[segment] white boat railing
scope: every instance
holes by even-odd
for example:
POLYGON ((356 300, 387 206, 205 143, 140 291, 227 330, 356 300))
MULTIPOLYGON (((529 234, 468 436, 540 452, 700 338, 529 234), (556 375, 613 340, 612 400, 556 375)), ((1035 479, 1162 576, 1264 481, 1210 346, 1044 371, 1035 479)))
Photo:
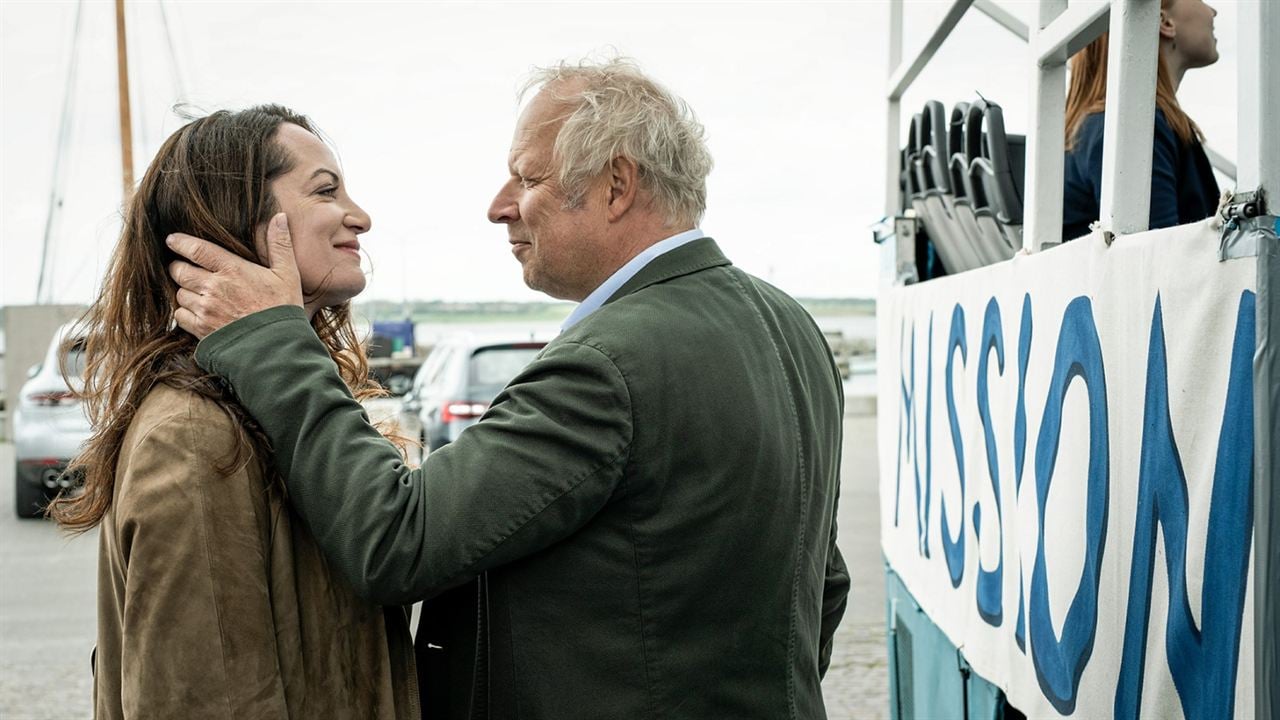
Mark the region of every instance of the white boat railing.
MULTIPOLYGON (((1126 149, 1150 146, 1146 123, 1130 123, 1127 118, 1149 115, 1154 111, 1154 93, 1134 92, 1139 88, 1155 86, 1155 35, 1148 30, 1158 22, 1159 0, 1115 0, 1118 11, 1113 19, 1111 0, 1068 5, 1065 0, 1040 0, 1036 28, 1031 28, 993 0, 954 0, 910 62, 902 63, 902 0, 893 0, 890 10, 890 75, 888 85, 886 214, 893 214, 898 209, 897 164, 901 127, 901 99, 971 6, 1029 44, 1036 66, 1032 87, 1031 125, 1037 131, 1029 133, 1025 246, 1028 251, 1038 251, 1042 243, 1058 243, 1062 217, 1061 198, 1063 146, 1061 125, 1065 114, 1066 61, 1108 29, 1113 33, 1112 53, 1124 58, 1124 62, 1109 63, 1109 87, 1121 88, 1108 99, 1108 117, 1115 117, 1103 147, 1120 149, 1104 154, 1104 187, 1113 190, 1104 196, 1103 227, 1116 234, 1144 231, 1149 211, 1149 188, 1143 189, 1143 183, 1125 183, 1124 178, 1149 177, 1151 159, 1141 152, 1125 158, 1126 149), (1129 26, 1143 28, 1130 44, 1119 39, 1129 26)), ((1241 105, 1238 131, 1243 151, 1249 138, 1258 149, 1257 179, 1238 178, 1237 164, 1210 147, 1204 148, 1213 167, 1243 188, 1279 184, 1262 180, 1260 156, 1267 154, 1262 108, 1276 105, 1275 78, 1262 78, 1261 68, 1268 66, 1262 52, 1272 52, 1271 63, 1280 62, 1263 40, 1263 27, 1273 11, 1266 2, 1243 3, 1239 78, 1241 105), (1248 112, 1248 102, 1256 104, 1260 112, 1248 112)))
MULTIPOLYGON (((1062 241, 1065 101, 1068 59, 1103 33, 1110 32, 1103 159, 1100 225, 1107 239, 1148 230, 1149 221, 1160 0, 1038 0, 1035 20, 1028 26, 993 0, 953 0, 913 57, 903 60, 903 0, 890 0, 885 168, 886 216, 900 213, 900 142, 904 129, 901 100, 970 8, 974 8, 1028 43, 1027 61, 1033 66, 1027 138, 1023 251, 1033 253, 1062 241)), ((1280 718, 1280 495, 1280 474, 1275 466, 1280 442, 1280 407, 1269 386, 1277 351, 1260 341, 1255 358, 1255 380, 1269 380, 1255 390, 1254 619, 1255 717, 1265 720, 1280 718)), ((1234 180, 1236 194, 1260 192, 1274 215, 1280 205, 1280 47, 1280 3, 1273 0, 1240 0, 1238 40, 1238 159, 1235 163, 1210 148, 1205 149, 1213 167, 1234 180)), ((1260 337, 1280 338, 1280 318, 1273 317, 1276 300, 1267 297, 1280 289, 1280 249, 1259 249, 1258 319, 1260 337)), ((896 282, 915 276, 899 274, 896 282)))

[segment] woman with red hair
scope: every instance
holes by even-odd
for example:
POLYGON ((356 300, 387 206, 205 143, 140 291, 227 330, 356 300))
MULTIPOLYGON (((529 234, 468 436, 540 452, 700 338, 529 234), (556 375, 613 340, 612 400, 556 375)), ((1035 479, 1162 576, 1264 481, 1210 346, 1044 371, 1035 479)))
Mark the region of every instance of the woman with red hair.
MULTIPOLYGON (((1212 22, 1217 12, 1202 0, 1161 0, 1150 211, 1150 228, 1158 228, 1198 221, 1215 212, 1220 194, 1211 166, 1201 144, 1203 137, 1198 127, 1180 107, 1176 94, 1186 70, 1208 66, 1219 60, 1212 22)), ((1070 87, 1066 107, 1066 149, 1063 227, 1063 241, 1086 235, 1100 214, 1104 114, 1107 85, 1108 36, 1104 34, 1072 58, 1070 87)))

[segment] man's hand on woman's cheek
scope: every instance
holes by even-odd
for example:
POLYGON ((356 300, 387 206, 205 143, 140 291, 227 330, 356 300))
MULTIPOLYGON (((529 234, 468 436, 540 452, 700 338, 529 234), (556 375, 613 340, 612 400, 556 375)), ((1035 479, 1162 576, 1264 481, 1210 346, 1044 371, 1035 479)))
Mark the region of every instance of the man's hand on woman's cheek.
POLYGON ((167 246, 189 262, 178 259, 169 265, 169 274, 178 285, 177 300, 179 307, 173 315, 177 325, 201 339, 218 329, 240 318, 268 308, 284 305, 303 306, 302 292, 286 216, 279 212, 269 224, 267 234, 268 267, 264 267, 245 260, 207 241, 184 234, 171 234, 166 239, 167 246))

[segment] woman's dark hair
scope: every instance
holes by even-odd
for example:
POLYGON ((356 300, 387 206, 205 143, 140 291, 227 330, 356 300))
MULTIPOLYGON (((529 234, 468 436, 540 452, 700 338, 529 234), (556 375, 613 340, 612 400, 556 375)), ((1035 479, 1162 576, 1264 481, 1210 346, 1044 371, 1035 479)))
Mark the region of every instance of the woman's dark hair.
MULTIPOLYGON (((95 429, 69 469, 83 476, 83 492, 57 497, 48 513, 64 527, 80 532, 96 526, 112 503, 116 466, 126 432, 147 393, 160 384, 196 393, 215 402, 228 416, 237 435, 236 451, 218 471, 228 473, 256 460, 267 477, 275 478, 269 463, 269 443, 264 433, 220 379, 205 372, 194 361, 197 339, 173 324, 177 288, 166 268, 177 256, 165 246, 165 236, 178 232, 200 237, 255 263, 264 264, 255 247, 255 232, 278 211, 271 189, 272 181, 291 170, 294 158, 276 141, 279 128, 287 122, 319 135, 309 119, 279 105, 263 105, 236 112, 219 111, 187 123, 163 143, 126 210, 123 228, 98 295, 71 337, 83 339, 86 363, 83 389, 77 392, 95 429)), ((349 302, 316 311, 311 322, 357 400, 386 394, 368 375, 367 358, 353 328, 349 302)))

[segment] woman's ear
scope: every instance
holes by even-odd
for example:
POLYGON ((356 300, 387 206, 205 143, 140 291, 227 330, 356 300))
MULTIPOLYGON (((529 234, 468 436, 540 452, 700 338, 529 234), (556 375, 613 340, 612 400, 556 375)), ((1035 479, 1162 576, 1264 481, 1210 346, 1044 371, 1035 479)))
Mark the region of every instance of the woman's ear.
POLYGON ((1159 33, 1161 38, 1172 40, 1176 37, 1176 26, 1166 11, 1161 10, 1160 14, 1159 33))
POLYGON ((260 223, 255 227, 254 234, 254 246, 257 262, 265 267, 269 265, 269 257, 267 241, 267 233, 268 223, 260 223))

